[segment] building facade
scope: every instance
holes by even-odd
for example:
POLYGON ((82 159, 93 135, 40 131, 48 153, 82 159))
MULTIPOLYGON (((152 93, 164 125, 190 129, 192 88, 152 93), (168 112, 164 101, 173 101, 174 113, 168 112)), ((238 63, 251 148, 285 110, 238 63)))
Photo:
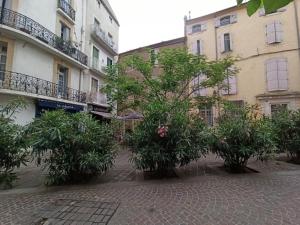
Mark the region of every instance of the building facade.
MULTIPOLYGON (((241 71, 235 76, 230 78, 226 81, 230 88, 220 92, 225 98, 237 104, 258 104, 263 114, 270 115, 280 108, 283 107, 291 109, 296 109, 300 108, 300 53, 299 49, 300 45, 300 22, 299 18, 300 10, 300 0, 295 0, 294 2, 283 8, 271 14, 266 15, 263 8, 250 18, 247 14, 246 5, 239 7, 233 7, 204 16, 192 19, 185 19, 185 33, 187 40, 187 47, 192 54, 204 55, 210 60, 217 60, 229 56, 237 58, 236 67, 241 71)), ((211 121, 216 117, 217 110, 215 106, 208 109, 203 109, 202 114, 211 121)), ((197 91, 198 95, 211 95, 215 90, 209 90, 204 89, 197 91)), ((205 79, 205 75, 201 76, 195 82, 205 79)))
MULTIPOLYGON (((99 19, 103 24, 110 23, 110 16, 104 17, 106 9, 106 16, 111 9, 107 1, 67 0, 46 0, 42 2, 37 0, 0 0, 0 56, 1 60, 0 67, 0 105, 4 104, 18 96, 24 97, 28 105, 26 109, 16 115, 16 122, 20 124, 26 124, 32 121, 35 117, 40 115, 44 110, 61 109, 71 112, 83 111, 88 109, 87 104, 89 101, 92 89, 90 80, 91 72, 91 57, 89 45, 91 38, 92 32, 89 28, 91 18, 97 13, 103 16, 99 19), (89 5, 93 2, 101 6, 97 9, 89 5), (95 13, 91 11, 95 9, 95 13)), ((118 43, 118 35, 116 34, 115 42, 118 43)), ((118 33, 118 25, 114 32, 118 33)))

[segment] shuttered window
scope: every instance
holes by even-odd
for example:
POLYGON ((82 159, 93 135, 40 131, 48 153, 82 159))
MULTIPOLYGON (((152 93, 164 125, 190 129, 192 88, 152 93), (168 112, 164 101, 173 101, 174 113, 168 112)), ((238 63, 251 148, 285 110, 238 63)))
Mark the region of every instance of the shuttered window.
POLYGON ((266 63, 266 65, 267 87, 268 91, 272 91, 287 90, 288 88, 288 74, 287 59, 283 58, 275 58, 273 59, 269 59, 266 63))
POLYGON ((203 40, 197 40, 194 44, 193 42, 192 50, 194 55, 204 55, 204 44, 203 40))
POLYGON ((215 21, 215 26, 218 27, 224 26, 238 22, 237 21, 237 14, 231 14, 233 15, 229 15, 219 18, 218 17, 215 21))
POLYGON ((229 76, 224 82, 224 88, 222 90, 222 95, 233 95, 237 94, 237 80, 236 76, 229 76))
POLYGON ((203 120, 204 121, 210 126, 213 126, 213 112, 212 107, 204 107, 200 109, 199 110, 200 116, 203 120))
POLYGON ((207 88, 203 88, 201 84, 203 84, 201 83, 207 79, 207 76, 203 74, 198 75, 196 78, 195 77, 192 81, 192 89, 194 93, 195 98, 196 97, 201 96, 206 96, 207 94, 207 88))
POLYGON ((277 21, 275 21, 267 25, 266 26, 266 31, 267 43, 270 44, 281 43, 283 40, 283 31, 281 22, 277 21))
POLYGON ((190 34, 202 32, 207 30, 207 25, 206 23, 202 23, 200 24, 195 24, 187 27, 187 33, 190 34))
POLYGON ((226 33, 219 36, 219 42, 220 52, 223 53, 229 52, 233 50, 233 45, 232 34, 228 33, 226 33))

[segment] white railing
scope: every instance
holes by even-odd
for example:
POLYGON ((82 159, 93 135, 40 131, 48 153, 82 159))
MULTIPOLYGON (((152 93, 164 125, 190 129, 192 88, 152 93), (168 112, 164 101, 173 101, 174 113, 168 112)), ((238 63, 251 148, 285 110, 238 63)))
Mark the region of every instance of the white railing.
POLYGON ((94 34, 108 45, 113 51, 117 53, 118 52, 118 48, 116 44, 106 33, 99 25, 93 24, 92 26, 92 30, 94 34))

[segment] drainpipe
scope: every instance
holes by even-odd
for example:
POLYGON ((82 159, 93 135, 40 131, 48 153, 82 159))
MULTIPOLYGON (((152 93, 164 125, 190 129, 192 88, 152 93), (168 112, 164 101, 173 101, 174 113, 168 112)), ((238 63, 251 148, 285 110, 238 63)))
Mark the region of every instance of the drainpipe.
POLYGON ((2 24, 4 16, 4 9, 6 4, 6 0, 4 0, 2 1, 2 5, 1 8, 2 6, 1 11, 0 24, 2 24))
POLYGON ((294 2, 295 17, 296 23, 297 38, 298 42, 298 49, 299 59, 300 57, 300 36, 299 21, 299 17, 297 9, 297 3, 295 0, 294 2))

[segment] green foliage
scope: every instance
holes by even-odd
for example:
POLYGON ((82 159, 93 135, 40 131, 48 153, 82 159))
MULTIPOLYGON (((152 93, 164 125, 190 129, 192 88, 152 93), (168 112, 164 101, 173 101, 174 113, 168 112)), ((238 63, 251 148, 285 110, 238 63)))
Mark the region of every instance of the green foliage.
POLYGON ((140 112, 144 116, 144 120, 140 124, 134 131, 132 135, 131 144, 134 154, 132 160, 139 169, 163 172, 171 169, 178 165, 183 166, 205 154, 207 150, 207 140, 208 134, 207 127, 198 119, 191 117, 191 109, 196 108, 203 102, 214 102, 218 100, 218 96, 205 97, 200 99, 194 98, 194 94, 199 88, 222 87, 223 81, 230 75, 234 75, 235 71, 233 68, 231 74, 228 73, 229 68, 232 68, 234 60, 230 58, 218 61, 208 61, 205 57, 189 54, 186 49, 166 49, 157 53, 150 51, 147 60, 137 55, 129 56, 124 62, 117 65, 108 71, 108 75, 106 91, 111 97, 112 102, 118 102, 118 110, 121 111, 128 109, 140 112), (205 74, 207 78, 196 87, 189 89, 191 81, 200 74, 205 74), (128 74, 133 70, 138 74, 138 77, 133 77, 128 74))
POLYGON ((28 129, 32 141, 33 153, 37 157, 39 162, 43 160, 49 172, 48 177, 48 184, 59 184, 69 182, 76 182, 86 180, 96 175, 109 169, 113 163, 114 154, 113 149, 114 145, 112 128, 106 124, 100 124, 89 115, 84 113, 70 114, 63 111, 46 112, 41 118, 35 119, 28 129))
POLYGON ((282 152, 288 152, 291 156, 293 160, 299 163, 300 161, 300 111, 299 111, 280 110, 279 112, 272 116, 272 119, 274 126, 278 139, 277 143, 278 147, 281 151, 282 152))
POLYGON ((11 188, 13 183, 17 178, 16 174, 14 173, 14 169, 20 167, 23 163, 25 166, 27 153, 26 148, 27 147, 26 142, 24 138, 24 133, 22 127, 17 125, 13 123, 13 117, 15 113, 24 108, 25 108, 26 104, 23 100, 19 99, 10 102, 5 106, 0 108, 0 183, 6 188, 11 188))
MULTIPOLYGON (((249 16, 253 15, 260 7, 264 7, 267 14, 273 13, 275 11, 287 5, 294 0, 249 0, 247 3, 247 11, 249 16)), ((243 3, 247 1, 245 0, 237 0, 238 5, 242 4, 243 3)))
POLYGON ((244 170, 250 157, 254 157, 258 160, 264 160, 271 156, 276 151, 275 142, 275 134, 270 119, 263 117, 258 117, 257 108, 256 106, 252 106, 234 107, 235 106, 225 104, 223 112, 219 119, 218 124, 214 129, 212 141, 212 151, 224 160, 225 167, 229 170, 235 172, 240 172, 244 170))

